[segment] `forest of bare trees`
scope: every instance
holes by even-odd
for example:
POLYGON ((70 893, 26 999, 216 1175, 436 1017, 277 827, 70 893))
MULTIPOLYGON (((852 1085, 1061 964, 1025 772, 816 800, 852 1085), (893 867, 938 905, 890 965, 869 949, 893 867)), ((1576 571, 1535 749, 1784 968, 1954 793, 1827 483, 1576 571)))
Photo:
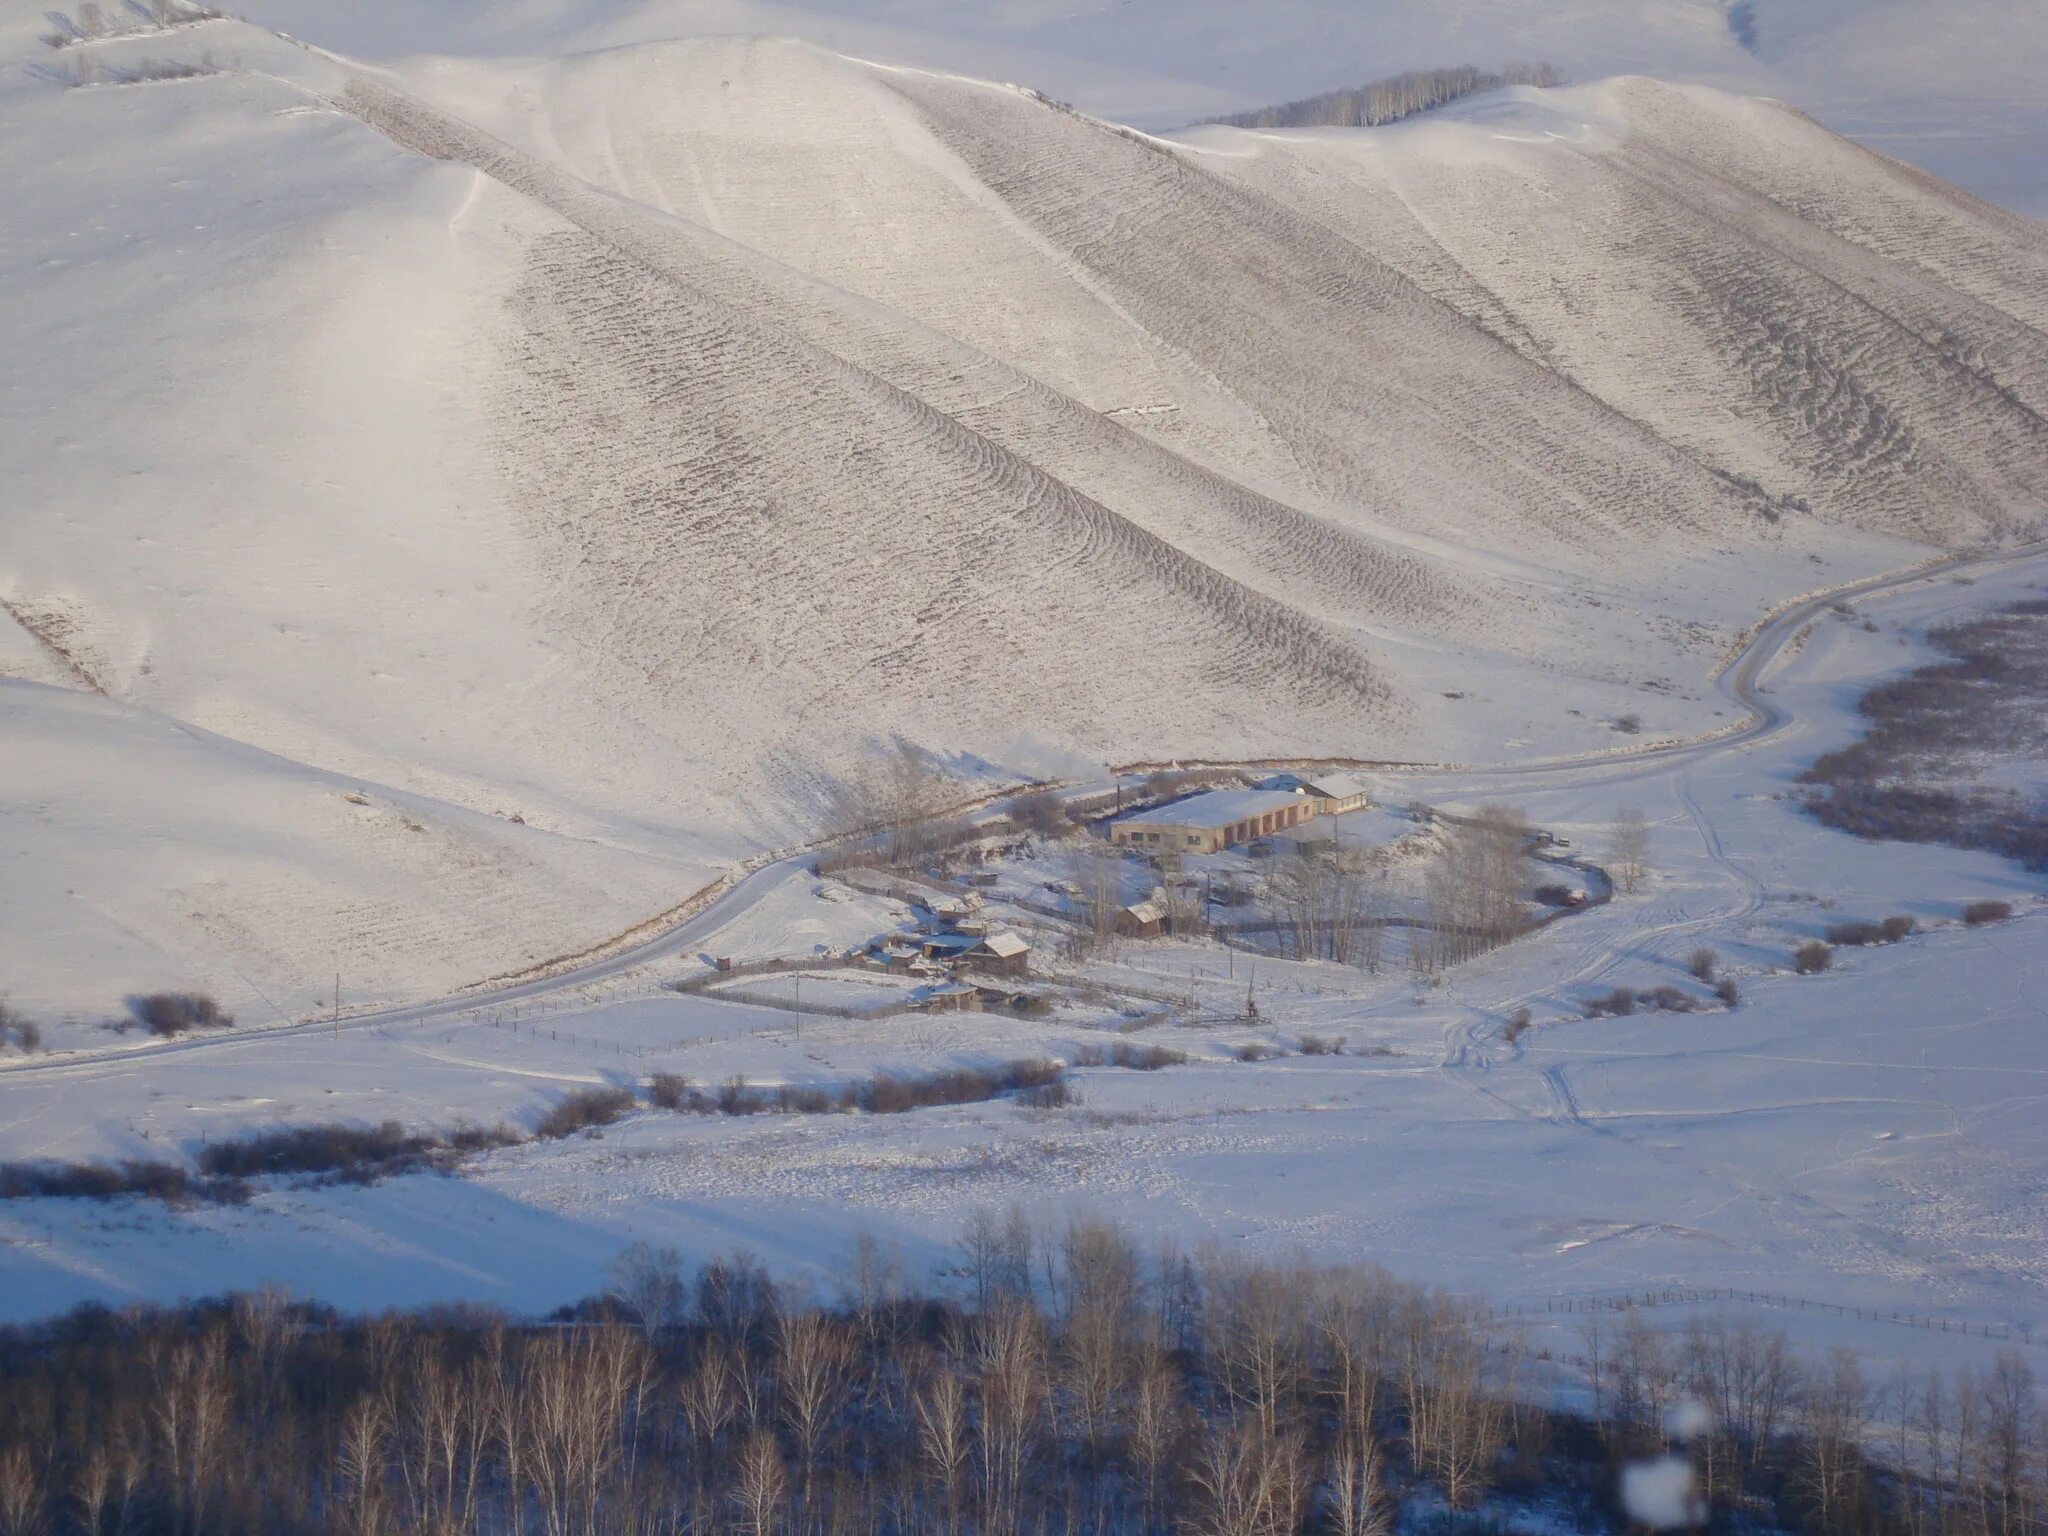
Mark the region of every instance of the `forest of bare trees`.
POLYGON ((1208 120, 1220 124, 1251 129, 1320 126, 1360 127, 1382 125, 1469 95, 1510 85, 1557 86, 1565 81, 1556 65, 1539 63, 1510 63, 1498 72, 1483 71, 1470 65, 1405 72, 1365 84, 1208 120))
POLYGON ((1145 1251, 1115 1224, 1077 1216, 1048 1231, 1016 1212, 979 1217, 959 1244, 960 1302, 914 1293, 880 1245, 863 1241, 837 1297, 825 1306, 783 1293, 744 1257, 685 1272, 675 1252, 636 1247, 612 1267, 612 1293, 541 1325, 456 1309, 357 1319, 263 1294, 167 1310, 84 1310, 49 1325, 0 1331, 0 1533, 134 1533, 518 1533, 523 1536, 712 1532, 775 1536, 937 1532, 1385 1536, 1402 1505, 1470 1511, 1492 1498, 1539 1500, 1583 1529, 1623 1529, 1614 1491, 1621 1464, 1680 1456, 1716 1524, 1846 1536, 2035 1536, 2043 1527, 2043 1427, 2028 1366, 2010 1350, 1987 1368, 1869 1380, 1853 1354, 1804 1361, 1778 1332, 1712 1317, 1661 1333, 1636 1313, 1594 1320, 1579 1341, 1591 1412, 1564 1415, 1541 1406, 1560 1378, 1467 1302, 1402 1283, 1377 1270, 1145 1251))

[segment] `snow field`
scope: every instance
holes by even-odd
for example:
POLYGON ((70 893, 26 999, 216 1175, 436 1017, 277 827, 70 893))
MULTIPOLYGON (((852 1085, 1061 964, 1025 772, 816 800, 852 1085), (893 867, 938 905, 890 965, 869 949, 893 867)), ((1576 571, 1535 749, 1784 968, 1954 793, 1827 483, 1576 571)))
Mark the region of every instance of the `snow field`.
MULTIPOLYGON (((491 1153, 454 1179, 408 1178, 363 1190, 267 1191, 241 1211, 19 1202, 0 1211, 0 1265, 17 1316, 87 1296, 165 1296, 274 1279, 357 1305, 463 1296, 538 1309, 586 1292, 609 1254, 641 1237, 702 1255, 745 1245, 783 1273, 823 1283, 861 1231, 900 1247, 916 1273, 945 1274, 958 1228, 978 1206, 1020 1201, 1050 1218, 1077 1205, 1121 1216, 1147 1235, 1378 1262, 1512 1306, 1671 1287, 1730 1287, 1970 1323, 2048 1323, 2047 1234, 2031 1191, 2048 1157, 2038 1036, 2040 884, 2004 863, 1955 850, 1862 844, 1819 827, 1784 797, 1800 765, 1857 730, 1853 701, 1872 681, 1924 660, 1921 630, 2030 592, 2047 574, 2039 560, 1969 585, 1939 581, 1823 619, 1765 683, 1793 723, 1756 743, 1575 770, 1387 776, 1380 797, 1464 808, 1503 798, 1594 854, 1617 804, 1639 804, 1652 828, 1649 885, 1423 986, 1413 977, 1259 959, 1261 1025, 1167 1026, 1127 1038, 1186 1049, 1195 1060, 1156 1072, 1081 1069, 1078 1106, 1041 1112, 999 1102, 901 1115, 729 1119, 642 1111, 595 1137, 491 1153), (1699 988, 1682 968, 1703 943, 1742 988, 1739 1009, 1588 1021, 1583 1000, 1618 985, 1699 988), (1790 975, 1790 950, 1828 922, 1912 912, 1927 931, 1893 947, 1842 951, 1826 976, 1790 975), (1238 1062, 1233 1047, 1259 1038, 1286 1048, 1307 1031, 1392 1053, 1238 1062), (1967 930, 1953 920, 1964 901, 2013 899, 2023 915, 2000 927, 1967 930), (1500 1027, 1525 1002, 1535 1026, 1510 1046, 1500 1027)), ((294 1118, 521 1119, 570 1086, 678 1069, 698 1081, 834 1082, 878 1068, 909 1071, 1114 1042, 1108 1011, 1064 1010, 1041 1022, 986 1015, 792 1023, 777 1010, 629 991, 613 1001, 541 1017, 519 1034, 478 1019, 213 1043, 185 1054, 0 1073, 0 1156, 72 1156, 166 1147, 294 1118)), ((1196 986, 1206 1015, 1242 1001, 1247 956, 1182 943, 1129 946, 1105 973, 1196 986)), ((1873 1358, 1953 1364, 1979 1345, 1872 1319, 1769 1315, 1817 1344, 1854 1341, 1873 1358)), ((774 885, 739 921, 732 948, 801 942, 850 918, 793 878, 774 885)), ((1576 1320, 1551 1328, 1552 1347, 1571 1349, 1576 1320)))

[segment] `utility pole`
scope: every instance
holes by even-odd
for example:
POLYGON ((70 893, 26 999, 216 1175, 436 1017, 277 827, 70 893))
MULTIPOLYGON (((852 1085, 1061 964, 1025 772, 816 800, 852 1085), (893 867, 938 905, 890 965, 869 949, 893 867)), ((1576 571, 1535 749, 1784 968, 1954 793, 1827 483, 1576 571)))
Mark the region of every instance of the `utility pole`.
POLYGON ((335 973, 333 1011, 333 1025, 334 1037, 338 1042, 338 1037, 340 1017, 340 972, 338 966, 335 973))
POLYGON ((797 973, 793 977, 794 989, 795 1033, 800 1037, 802 1024, 801 1001, 801 973, 797 973))

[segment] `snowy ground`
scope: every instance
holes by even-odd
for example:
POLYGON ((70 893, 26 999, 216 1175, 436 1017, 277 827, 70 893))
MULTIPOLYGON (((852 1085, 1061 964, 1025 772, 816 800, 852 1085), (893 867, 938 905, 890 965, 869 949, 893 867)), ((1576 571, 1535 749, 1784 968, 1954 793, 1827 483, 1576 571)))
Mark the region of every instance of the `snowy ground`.
MULTIPOLYGON (((828 1279, 859 1232, 897 1244, 917 1273, 944 1271, 965 1216, 986 1203, 1104 1210, 1174 1240, 1359 1258, 1521 1307, 1668 1285, 1765 1290, 1871 1310, 2048 1329, 2048 1061, 2039 1045, 2048 975, 2042 883, 1997 860, 1947 849, 1859 844, 1806 819, 1787 797, 1800 766, 1855 733, 1854 698, 1870 681, 1923 659, 1916 631, 2042 588, 2048 558, 1973 583, 1938 581, 1819 620, 1765 681, 1790 725, 1755 744, 1589 769, 1386 778, 1380 798, 1467 807, 1498 797, 1593 848, 1618 804, 1640 805, 1654 827, 1650 886, 1453 973, 1445 985, 1260 959, 1261 1027, 1174 1025, 1135 1036, 1189 1050, 1192 1063, 1158 1072, 1082 1069, 1078 1107, 1037 1113, 1003 1103, 898 1115, 736 1120, 642 1112, 599 1136, 492 1153, 459 1177, 415 1176, 364 1189, 264 1193, 243 1210, 21 1201, 0 1208, 0 1309, 28 1317, 84 1299, 191 1294, 271 1280, 351 1305, 466 1297, 540 1309, 591 1290, 608 1255, 642 1237, 703 1255, 744 1245, 785 1274, 828 1279), (1688 987, 1683 957, 1703 943, 1716 950, 1744 993, 1739 1010, 1595 1021, 1578 1017, 1584 998, 1617 985, 1688 987), (1789 951, 1832 921, 1916 915, 1925 932, 1891 948, 1843 951, 1827 976, 1790 975, 1789 951), (1233 1048, 1256 1038, 1287 1047, 1304 1032, 1346 1036, 1355 1054, 1240 1062, 1233 1048), (1954 920, 1962 902, 2011 899, 2023 915, 2000 927, 1966 930, 1954 920), (1507 1013, 1526 1001, 1537 1023, 1515 1046, 1499 1038, 1507 1013)), ((779 1011, 655 991, 688 961, 674 958, 619 979, 595 1002, 220 1041, 0 1071, 0 1156, 159 1155, 244 1128, 325 1118, 531 1121, 566 1087, 682 1070, 697 1079, 837 1083, 867 1072, 1076 1051, 1113 1040, 1114 1011, 1071 1006, 1040 1022, 991 1016, 793 1023, 779 1011)), ((1112 971, 1196 989, 1211 1016, 1242 1002, 1247 960, 1206 944, 1130 945, 1112 971)), ((835 941, 855 915, 791 875, 748 906, 748 945, 835 941)), ((1857 1318, 1778 1317, 1815 1341, 1853 1340, 1880 1357, 1962 1358, 1961 1338, 1857 1318)))
MULTIPOLYGON (((255 0, 246 17, 49 49, 32 10, 0 11, 0 473, 0 836, 10 1000, 65 1031, 94 1029, 136 991, 202 986, 246 1021, 352 1005, 416 1001, 604 944, 744 863, 822 831, 826 780, 897 737, 936 754, 968 791, 1132 761, 1326 754, 1435 763, 1597 751, 1636 713, 1648 739, 1716 724, 1710 669, 1762 613, 1799 593, 2031 528, 2048 500, 2048 235, 1764 101, 1634 78, 1496 95, 1387 131, 1145 138, 956 69, 1060 85, 1003 59, 1158 42, 1170 70, 1223 56, 1267 7, 1117 7, 1090 22, 1046 8, 877 8, 561 0, 517 7, 255 0)), ((1740 63, 1720 8, 1672 0, 1604 68, 1660 68, 1695 44, 1740 63)), ((1764 51, 1848 26, 1827 3, 1758 5, 1764 51)), ((1487 1, 1461 12, 1519 54, 1551 9, 1487 1)), ((1400 58, 1430 30, 1405 3, 1352 19, 1400 58)), ((1266 61, 1300 48, 1325 6, 1300 6, 1256 41, 1266 61)), ((1601 2, 1559 30, 1580 37, 1638 7, 1601 2)))

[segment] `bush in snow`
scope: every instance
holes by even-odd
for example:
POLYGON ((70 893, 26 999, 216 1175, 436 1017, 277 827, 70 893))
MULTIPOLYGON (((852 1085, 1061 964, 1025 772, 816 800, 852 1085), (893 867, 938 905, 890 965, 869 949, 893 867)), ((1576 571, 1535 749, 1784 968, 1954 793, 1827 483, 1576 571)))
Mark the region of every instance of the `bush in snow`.
POLYGON ((1822 973, 1831 968, 1833 960, 1833 951, 1830 944, 1814 939, 1801 946, 1794 954, 1794 967, 1799 975, 1812 975, 1822 973))
POLYGON ((623 1089, 606 1087, 572 1091, 545 1114, 535 1127, 535 1136, 545 1139, 561 1138, 586 1129, 608 1125, 616 1121, 635 1105, 634 1095, 623 1089))
POLYGON ((133 1010, 139 1020, 159 1036, 170 1037, 193 1028, 227 1027, 234 1022, 233 1017, 221 1010, 212 995, 195 992, 160 992, 146 995, 135 1002, 133 1010))
POLYGON ((648 1085, 649 1100, 658 1107, 672 1111, 684 1108, 691 1092, 691 1080, 685 1075, 663 1072, 651 1075, 648 1085))
POLYGON ((1992 900, 1971 902, 1963 908, 1962 916, 1966 925, 1974 927, 2007 920, 2013 916, 2013 907, 2009 902, 1992 900))

